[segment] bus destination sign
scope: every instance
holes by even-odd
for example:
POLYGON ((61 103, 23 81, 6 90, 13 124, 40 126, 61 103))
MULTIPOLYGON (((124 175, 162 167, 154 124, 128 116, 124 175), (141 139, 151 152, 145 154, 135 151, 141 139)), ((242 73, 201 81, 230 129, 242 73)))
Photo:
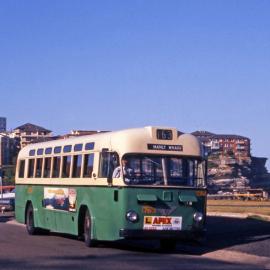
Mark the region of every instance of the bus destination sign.
POLYGON ((156 144, 148 144, 147 147, 148 145, 148 150, 155 150, 172 151, 183 151, 183 145, 172 145, 156 144))

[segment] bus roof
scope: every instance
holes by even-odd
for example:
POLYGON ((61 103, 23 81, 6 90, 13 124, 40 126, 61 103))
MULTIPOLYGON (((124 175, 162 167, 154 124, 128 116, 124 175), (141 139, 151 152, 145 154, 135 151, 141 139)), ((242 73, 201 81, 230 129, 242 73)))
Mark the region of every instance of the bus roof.
POLYGON ((136 128, 123 130, 90 135, 80 136, 64 139, 54 140, 40 143, 30 144, 22 149, 19 154, 19 159, 22 158, 28 157, 30 150, 36 150, 42 148, 55 147, 60 146, 80 144, 85 144, 90 142, 94 142, 94 151, 102 151, 102 149, 107 149, 110 151, 117 151, 121 156, 127 153, 169 154, 191 156, 202 156, 202 148, 198 139, 194 135, 181 133, 174 128, 166 127, 157 127, 149 126, 142 128, 136 128), (165 133, 165 138, 161 136, 165 133))

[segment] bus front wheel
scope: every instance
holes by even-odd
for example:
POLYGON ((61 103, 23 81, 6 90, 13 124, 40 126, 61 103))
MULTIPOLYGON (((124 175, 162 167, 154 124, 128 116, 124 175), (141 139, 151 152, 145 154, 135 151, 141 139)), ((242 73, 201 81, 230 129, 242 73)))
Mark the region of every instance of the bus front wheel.
POLYGON ((84 241, 86 246, 88 247, 92 247, 96 246, 95 240, 91 239, 91 229, 92 225, 91 221, 91 217, 88 208, 85 213, 84 222, 84 241))
POLYGON ((29 235, 33 235, 37 233, 37 229, 34 224, 34 213, 32 204, 30 203, 27 208, 26 215, 26 228, 29 235))

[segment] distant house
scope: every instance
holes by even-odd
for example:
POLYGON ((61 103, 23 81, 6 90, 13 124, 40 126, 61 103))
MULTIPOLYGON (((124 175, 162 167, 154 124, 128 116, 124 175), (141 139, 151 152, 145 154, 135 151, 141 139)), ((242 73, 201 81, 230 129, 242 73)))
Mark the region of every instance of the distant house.
POLYGON ((198 138, 207 149, 211 152, 218 152, 225 155, 232 154, 235 158, 240 159, 250 158, 251 154, 250 153, 250 139, 246 137, 238 135, 218 134, 211 133, 207 131, 196 131, 192 133, 192 134, 198 138))
POLYGON ((52 136, 52 131, 49 130, 44 128, 30 123, 26 123, 26 124, 20 126, 14 129, 12 133, 13 137, 19 139, 20 147, 21 148, 31 143, 47 140, 52 136))

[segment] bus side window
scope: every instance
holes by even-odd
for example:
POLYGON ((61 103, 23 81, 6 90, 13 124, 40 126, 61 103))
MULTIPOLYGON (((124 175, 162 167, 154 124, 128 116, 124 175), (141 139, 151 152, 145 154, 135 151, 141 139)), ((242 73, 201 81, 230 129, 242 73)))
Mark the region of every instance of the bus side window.
POLYGON ((42 167, 43 159, 41 158, 37 158, 36 163, 36 170, 35 177, 40 178, 41 176, 42 171, 42 167))
POLYGON ((188 163, 189 168, 188 177, 188 185, 190 186, 194 186, 194 160, 189 160, 188 163))
POLYGON ((74 178, 79 178, 81 175, 81 171, 82 159, 82 155, 75 155, 73 158, 72 176, 74 178))
POLYGON ((94 158, 94 154, 85 154, 84 157, 83 175, 83 177, 87 177, 90 178, 92 177, 93 165, 94 158))
POLYGON ((111 177, 115 168, 118 166, 119 166, 119 157, 117 153, 113 152, 102 152, 100 156, 99 173, 99 177, 102 178, 108 178, 108 172, 110 177, 111 177))
POLYGON ((25 160, 20 160, 19 163, 19 178, 24 178, 25 164, 25 160))
POLYGON ((50 157, 46 157, 44 163, 44 171, 43 176, 44 178, 48 178, 50 177, 51 165, 51 159, 50 157))
POLYGON ((63 156, 62 171, 62 177, 65 178, 69 178, 70 174, 71 158, 71 156, 63 156))
POLYGON ((59 177, 60 169, 60 165, 61 157, 59 156, 55 156, 57 157, 53 157, 53 170, 52 177, 55 178, 59 177))
POLYGON ((28 162, 28 175, 27 173, 28 178, 33 178, 34 172, 34 164, 35 160, 33 159, 29 159, 28 162))

